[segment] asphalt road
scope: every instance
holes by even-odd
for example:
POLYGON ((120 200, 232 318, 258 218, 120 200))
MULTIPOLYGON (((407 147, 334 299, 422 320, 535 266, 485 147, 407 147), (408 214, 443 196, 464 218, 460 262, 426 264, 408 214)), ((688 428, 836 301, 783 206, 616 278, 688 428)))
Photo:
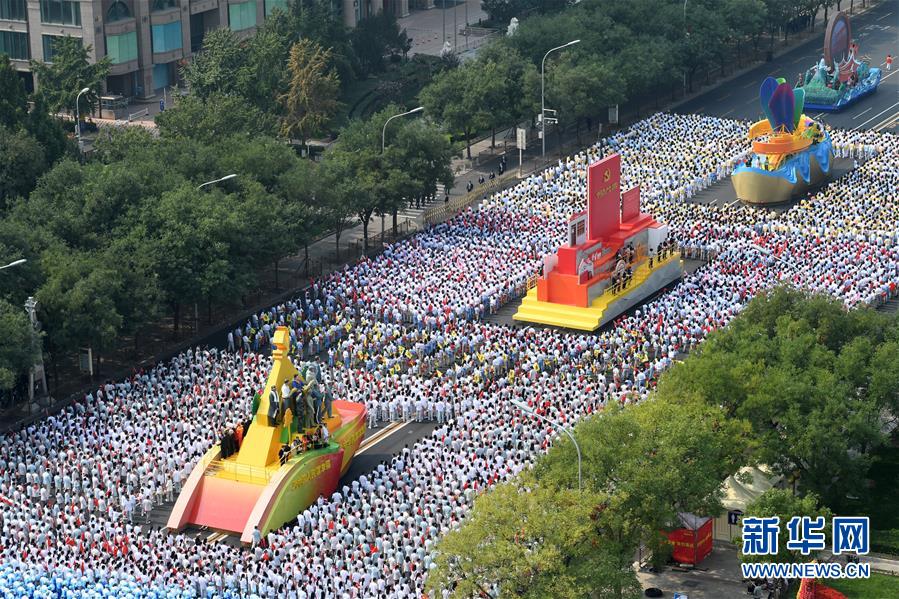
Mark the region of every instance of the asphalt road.
MULTIPOLYGON (((824 32, 823 26, 807 41, 770 62, 759 65, 736 79, 702 94, 676 107, 674 111, 682 113, 700 113, 729 118, 759 120, 762 116, 757 89, 767 76, 782 77, 794 84, 797 75, 818 62, 823 54, 824 32)), ((808 115, 817 117, 834 127, 850 129, 874 129, 896 132, 899 121, 899 65, 894 64, 892 72, 884 71, 881 83, 876 92, 839 113, 817 113, 808 115)), ((899 52, 899 0, 886 0, 859 16, 850 18, 854 39, 859 43, 861 55, 871 57, 871 62, 885 69, 884 62, 888 53, 896 57, 899 52)))

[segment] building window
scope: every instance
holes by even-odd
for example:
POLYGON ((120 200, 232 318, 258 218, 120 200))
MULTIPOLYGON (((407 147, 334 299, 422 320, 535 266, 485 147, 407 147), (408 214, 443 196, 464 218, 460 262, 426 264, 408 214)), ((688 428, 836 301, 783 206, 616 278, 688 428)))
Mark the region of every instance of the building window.
POLYGON ((166 10, 172 8, 178 7, 178 0, 153 0, 152 5, 152 11, 154 12, 166 10))
POLYGON ((110 58, 112 64, 123 64, 137 59, 137 33, 134 31, 117 35, 106 35, 106 44, 107 54, 110 58))
POLYGON ((182 48, 182 30, 180 21, 176 21, 162 25, 152 25, 152 51, 155 53, 161 53, 182 48))
POLYGON ((66 25, 81 26, 80 4, 78 1, 60 0, 40 0, 40 5, 41 19, 42 23, 61 24, 66 25))
POLYGON ((153 66, 153 79, 154 91, 171 85, 170 76, 171 69, 169 64, 158 64, 153 66))
POLYGON ((265 0, 265 15, 270 16, 274 9, 278 8, 287 13, 288 8, 287 6, 288 2, 287 0, 265 0))
POLYGON ((25 60, 29 60, 29 49, 28 34, 23 32, 5 31, 0 31, 0 54, 7 54, 10 59, 25 60))
POLYGON ((250 28, 256 26, 256 2, 253 0, 251 1, 229 5, 229 22, 230 28, 234 31, 238 31, 250 28))
POLYGON ((117 1, 112 4, 107 12, 106 22, 113 22, 128 19, 132 17, 129 7, 123 1, 117 1))
POLYGON ((0 19, 18 21, 27 21, 26 0, 0 0, 0 19))
POLYGON ((43 59, 44 62, 52 62, 56 52, 55 46, 56 40, 63 36, 42 35, 43 59))

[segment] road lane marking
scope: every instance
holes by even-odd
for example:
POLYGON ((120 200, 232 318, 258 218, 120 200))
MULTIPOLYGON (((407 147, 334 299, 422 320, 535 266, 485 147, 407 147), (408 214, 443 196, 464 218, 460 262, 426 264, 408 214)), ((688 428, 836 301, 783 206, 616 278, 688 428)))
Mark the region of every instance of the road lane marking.
POLYGON ((730 97, 731 93, 730 92, 725 95, 717 99, 719 100, 716 101, 721 101, 729 97, 730 97))
POLYGON ((881 20, 887 17, 888 16, 892 15, 892 11, 889 12, 876 19, 877 21, 881 20))
POLYGON ((733 108, 723 114, 722 116, 726 116, 735 111, 734 110, 733 108))
POLYGON ((876 131, 880 131, 891 127, 899 116, 899 112, 892 115, 878 124, 872 129, 876 131))
POLYGON ((899 106, 899 102, 895 103, 854 128, 853 127, 853 131, 857 130, 869 123, 875 120, 882 115, 887 112, 893 109, 897 106, 899 106))
POLYGON ((393 424, 398 425, 391 429, 389 428, 381 432, 380 436, 374 436, 370 438, 357 450, 356 455, 360 455, 381 441, 394 434, 412 422, 411 420, 406 422, 398 423, 393 424))
POLYGON ((854 120, 860 117, 866 113, 873 109, 873 107, 869 107, 869 108, 853 117, 852 116, 853 120, 854 120))

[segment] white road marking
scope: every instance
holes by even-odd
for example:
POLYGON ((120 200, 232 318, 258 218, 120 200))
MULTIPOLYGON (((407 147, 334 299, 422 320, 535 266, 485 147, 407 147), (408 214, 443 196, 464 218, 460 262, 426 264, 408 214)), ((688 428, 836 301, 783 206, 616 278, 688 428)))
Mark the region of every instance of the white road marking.
POLYGON ((883 19, 891 15, 892 15, 892 11, 891 11, 877 18, 878 21, 883 19))
POLYGON ((892 105, 870 118, 853 129, 853 130, 857 130, 869 123, 875 120, 882 115, 887 112, 893 109, 897 106, 899 106, 899 102, 897 102, 892 105))
POLYGON ((726 116, 735 111, 734 110, 733 108, 723 114, 722 116, 726 116))
POLYGON ((876 131, 880 131, 884 129, 891 128, 896 121, 899 117, 899 111, 886 119, 877 124, 873 129, 876 131))
POLYGON ((870 107, 864 111, 853 117, 852 116, 853 120, 854 120, 860 117, 866 113, 873 109, 873 107, 870 107))
POLYGON ((412 422, 411 421, 400 423, 393 423, 398 425, 393 428, 381 431, 381 434, 370 438, 357 450, 356 455, 360 455, 384 439, 394 434, 412 422))

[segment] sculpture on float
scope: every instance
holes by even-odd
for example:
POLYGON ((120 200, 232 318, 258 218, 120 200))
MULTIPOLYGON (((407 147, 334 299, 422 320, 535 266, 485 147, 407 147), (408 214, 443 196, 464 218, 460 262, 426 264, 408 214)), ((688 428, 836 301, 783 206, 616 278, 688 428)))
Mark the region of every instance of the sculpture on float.
POLYGON ((828 112, 839 111, 868 95, 874 93, 879 85, 882 73, 880 68, 871 66, 860 54, 858 44, 852 41, 850 18, 844 12, 838 12, 830 20, 825 33, 824 54, 818 63, 810 68, 802 75, 799 83, 805 91, 805 105, 807 109, 828 112))
POLYGON ((752 153, 746 158, 746 162, 737 166, 732 175, 732 180, 738 199, 753 204, 775 204, 785 202, 822 183, 831 172, 832 146, 829 135, 820 123, 803 114, 806 94, 803 88, 794 89, 782 78, 768 77, 763 81, 759 92, 761 107, 767 118, 752 124, 747 135, 752 142, 752 153))
POLYGON ((323 385, 320 367, 315 363, 294 365, 289 356, 290 339, 287 327, 277 327, 273 337, 273 364, 264 387, 254 398, 251 419, 239 439, 228 433, 204 455, 187 480, 170 515, 168 529, 178 531, 189 525, 202 526, 217 530, 239 533, 244 544, 252 542, 254 529, 264 534, 292 520, 320 496, 333 493, 341 476, 346 472, 365 434, 366 407, 361 403, 333 400, 330 390, 323 385))
POLYGON ((589 166, 587 174, 587 210, 573 215, 568 221, 568 242, 553 255, 545 256, 542 276, 538 277, 514 316, 514 320, 588 331, 595 330, 683 275, 683 264, 676 246, 668 237, 668 226, 656 222, 651 215, 640 212, 640 190, 637 186, 621 194, 620 187, 620 155, 615 153, 589 166))

